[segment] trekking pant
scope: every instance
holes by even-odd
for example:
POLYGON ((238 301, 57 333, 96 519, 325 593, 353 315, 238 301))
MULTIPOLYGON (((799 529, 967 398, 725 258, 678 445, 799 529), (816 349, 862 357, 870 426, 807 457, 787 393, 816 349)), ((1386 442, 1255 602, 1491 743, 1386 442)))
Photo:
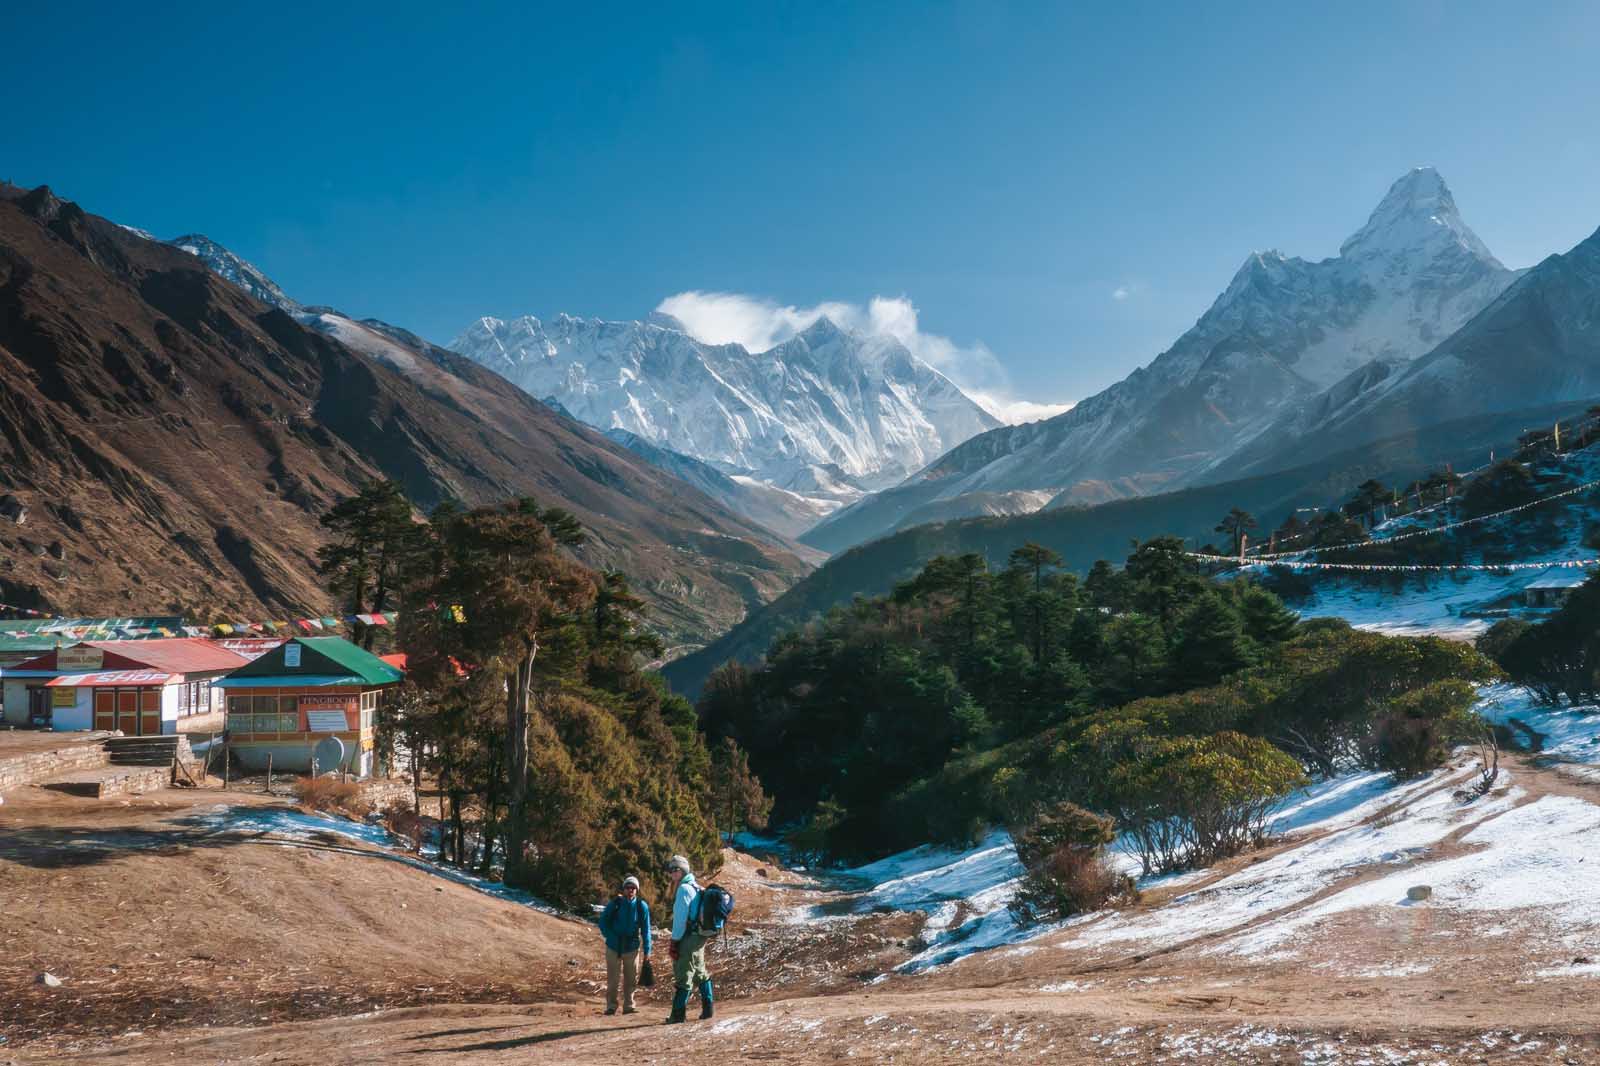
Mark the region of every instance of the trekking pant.
POLYGON ((679 943, 679 954, 673 965, 675 988, 688 990, 710 980, 711 976, 706 964, 705 955, 706 938, 697 931, 691 931, 686 933, 679 943))
POLYGON ((619 953, 608 948, 606 952, 607 966, 607 982, 606 1009, 614 1011, 618 1005, 618 983, 620 974, 623 986, 622 1006, 626 1011, 635 1010, 635 992, 637 981, 638 952, 619 953))

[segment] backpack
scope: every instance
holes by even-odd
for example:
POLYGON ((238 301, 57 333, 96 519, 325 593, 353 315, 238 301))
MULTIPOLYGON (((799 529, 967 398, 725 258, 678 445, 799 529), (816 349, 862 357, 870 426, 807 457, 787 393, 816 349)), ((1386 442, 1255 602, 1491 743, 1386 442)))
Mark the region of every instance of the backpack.
POLYGON ((717 884, 712 884, 701 890, 697 898, 697 927, 702 936, 709 937, 716 936, 721 932, 733 910, 734 899, 731 893, 717 884))

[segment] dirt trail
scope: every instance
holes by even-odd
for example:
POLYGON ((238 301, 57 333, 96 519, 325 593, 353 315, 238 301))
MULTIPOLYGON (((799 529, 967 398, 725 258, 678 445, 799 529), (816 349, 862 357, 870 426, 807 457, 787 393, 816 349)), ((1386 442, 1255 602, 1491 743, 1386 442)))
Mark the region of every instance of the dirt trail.
MULTIPOLYGON (((413 870, 350 842, 194 837, 193 809, 217 797, 168 792, 123 808, 57 798, 0 807, 0 999, 20 1004, 21 1025, 7 1017, 0 1063, 129 1063, 613 1063, 770 1061, 779 1063, 1048 1061, 1377 1063, 1600 1062, 1600 1013, 1587 972, 1532 980, 1530 973, 1554 960, 1534 912, 1496 915, 1520 935, 1485 935, 1485 918, 1446 907, 1343 911, 1297 937, 1298 959, 1218 953, 1216 943, 1397 867, 1360 868, 1296 902, 1153 949, 1078 942, 1079 926, 911 976, 892 972, 920 947, 918 914, 807 916, 818 903, 837 913, 838 894, 760 860, 732 853, 718 878, 740 897, 734 928, 712 955, 722 994, 716 1022, 664 1029, 664 985, 645 998, 639 1016, 607 1019, 598 1012, 600 968, 592 930, 413 870), (69 983, 48 992, 30 981, 49 964, 69 983)), ((1600 788, 1525 758, 1507 760, 1520 806, 1550 795, 1600 801, 1600 788)), ((1313 839, 1238 858, 1179 888, 1151 894, 1141 911, 1149 913, 1313 839)), ((1466 804, 1460 823, 1427 851, 1429 859, 1471 850, 1461 839, 1481 818, 1466 804)), ((1410 797, 1458 787, 1464 770, 1410 797)), ((1394 803, 1367 818, 1373 825, 1397 814, 1394 803)))

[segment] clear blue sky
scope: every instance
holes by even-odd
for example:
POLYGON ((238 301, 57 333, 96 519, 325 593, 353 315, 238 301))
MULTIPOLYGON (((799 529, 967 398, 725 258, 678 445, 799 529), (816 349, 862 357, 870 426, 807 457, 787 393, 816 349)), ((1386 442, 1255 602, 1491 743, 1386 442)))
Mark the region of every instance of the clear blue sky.
POLYGON ((921 329, 991 349, 1008 369, 1016 393, 1038 400, 1078 400, 1156 355, 1203 311, 1252 248, 1330 256, 1404 169, 1425 162, 1440 167, 1469 223, 1509 266, 1526 266, 1600 228, 1600 4, 1433 3, 1206 5, 795 4, 655 5, 575 16, 585 6, 329 4, 4 5, 8 100, 0 131, 0 176, 28 186, 46 182, 90 210, 168 237, 199 230, 257 263, 297 298, 387 319, 444 342, 480 313, 638 317, 680 290, 736 291, 798 305, 905 295, 919 308, 921 329))

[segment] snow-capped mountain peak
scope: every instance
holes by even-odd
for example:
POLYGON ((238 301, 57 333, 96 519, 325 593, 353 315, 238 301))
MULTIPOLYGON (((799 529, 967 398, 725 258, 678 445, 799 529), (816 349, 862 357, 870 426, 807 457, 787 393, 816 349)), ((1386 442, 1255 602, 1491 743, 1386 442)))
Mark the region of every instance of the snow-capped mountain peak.
POLYGON ((1205 479, 1221 479, 1233 457, 1276 422, 1364 370, 1370 380, 1375 366, 1398 367, 1424 355, 1489 305, 1518 277, 1495 258, 1463 221, 1447 186, 1435 170, 1423 166, 1401 175, 1336 257, 1312 261, 1273 249, 1250 253, 1210 308, 1165 353, 1116 384, 1048 421, 995 430, 960 446, 895 490, 841 510, 801 539, 834 552, 925 514, 937 502, 942 518, 980 510, 995 495, 1055 490, 1062 504, 1168 489, 1205 479))
POLYGON ((1363 227, 1340 246, 1340 257, 1355 260, 1379 258, 1395 259, 1415 256, 1418 252, 1436 254, 1449 245, 1460 253, 1500 266, 1499 262, 1461 217, 1452 194, 1441 175, 1431 166, 1416 167, 1396 180, 1363 227))
POLYGON ((679 320, 657 312, 646 321, 616 322, 559 315, 545 323, 530 315, 505 321, 485 316, 468 327, 450 347, 504 375, 537 397, 551 397, 578 418, 603 430, 622 429, 655 445, 715 464, 727 472, 752 473, 775 484, 799 466, 831 466, 870 485, 893 484, 955 445, 999 423, 943 375, 917 358, 892 336, 855 333, 824 316, 766 352, 754 353, 737 343, 711 344, 690 337, 679 320))
POLYGON ((200 259, 214 273, 263 302, 292 313, 299 309, 300 305, 286 294, 272 279, 254 265, 202 234, 189 234, 165 242, 200 259))

